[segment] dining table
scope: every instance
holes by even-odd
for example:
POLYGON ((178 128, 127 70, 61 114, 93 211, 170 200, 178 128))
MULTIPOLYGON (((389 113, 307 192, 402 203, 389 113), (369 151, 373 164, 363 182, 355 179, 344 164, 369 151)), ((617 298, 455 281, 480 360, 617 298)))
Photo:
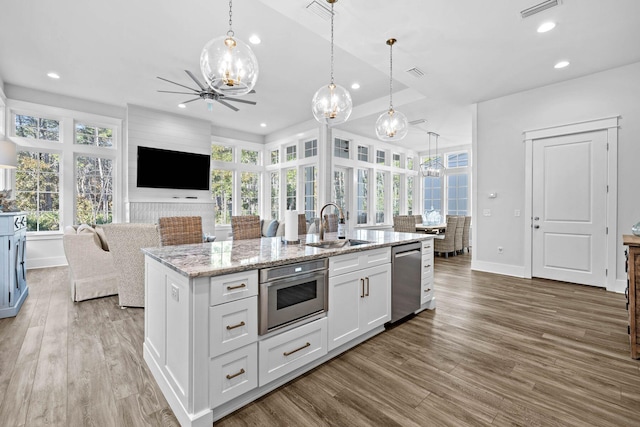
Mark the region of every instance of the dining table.
POLYGON ((416 224, 416 231, 421 231, 430 234, 439 234, 445 232, 446 228, 446 224, 430 225, 420 224, 416 224))

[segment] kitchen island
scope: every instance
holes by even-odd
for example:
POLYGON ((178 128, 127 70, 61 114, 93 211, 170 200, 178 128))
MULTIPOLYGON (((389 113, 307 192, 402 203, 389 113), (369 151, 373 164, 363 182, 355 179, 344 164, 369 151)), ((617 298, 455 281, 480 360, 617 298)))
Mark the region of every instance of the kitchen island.
MULTIPOLYGON (((145 327, 144 358, 180 423, 185 426, 209 426, 218 419, 384 330, 384 326, 391 318, 391 247, 412 242, 422 242, 422 291, 419 311, 436 307, 433 289, 433 235, 381 231, 355 230, 348 234, 345 246, 314 247, 308 244, 318 244, 318 235, 300 235, 300 243, 286 245, 278 237, 143 249, 145 256, 145 327), (266 330, 267 310, 281 309, 286 313, 294 304, 280 301, 272 305, 268 300, 279 292, 267 292, 268 272, 286 272, 280 282, 302 285, 294 292, 284 296, 325 301, 324 309, 266 330), (313 265, 314 271, 307 275, 312 278, 296 281, 298 272, 306 265, 313 265)), ((335 239, 335 234, 326 234, 326 240, 335 239)))

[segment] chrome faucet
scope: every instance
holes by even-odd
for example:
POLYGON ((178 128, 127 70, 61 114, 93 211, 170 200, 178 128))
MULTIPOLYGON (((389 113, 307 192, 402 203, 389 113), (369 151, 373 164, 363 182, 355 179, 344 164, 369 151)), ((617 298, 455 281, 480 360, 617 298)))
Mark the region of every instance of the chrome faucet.
MULTIPOLYGON (((342 210, 337 204, 332 202, 328 202, 321 208, 320 213, 320 219, 319 236, 319 240, 323 242, 324 238, 325 228, 324 230, 325 224, 324 226, 325 221, 323 216, 323 212, 325 208, 332 205, 333 206, 339 211, 339 216, 340 220, 344 220, 345 218, 342 210)), ((328 224, 325 226, 328 227, 328 224)))

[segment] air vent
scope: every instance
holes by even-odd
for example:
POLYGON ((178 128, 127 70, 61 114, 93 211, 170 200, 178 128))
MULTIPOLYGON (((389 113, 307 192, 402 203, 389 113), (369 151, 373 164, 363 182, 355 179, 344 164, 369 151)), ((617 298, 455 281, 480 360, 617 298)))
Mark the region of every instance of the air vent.
MULTIPOLYGON (((320 17, 326 21, 330 21, 331 17, 331 10, 319 2, 314 0, 314 1, 307 5, 306 8, 309 11, 320 17)), ((335 16, 335 11, 334 14, 335 16)))
POLYGON ((406 72, 414 77, 419 78, 424 76, 425 74, 423 71, 416 67, 413 67, 413 68, 406 70, 406 72))
POLYGON ((561 0, 548 0, 541 3, 521 11, 521 17, 524 19, 548 9, 559 5, 561 0))
POLYGON ((427 122, 427 120, 423 118, 414 120, 407 122, 410 124, 408 125, 416 126, 427 122))

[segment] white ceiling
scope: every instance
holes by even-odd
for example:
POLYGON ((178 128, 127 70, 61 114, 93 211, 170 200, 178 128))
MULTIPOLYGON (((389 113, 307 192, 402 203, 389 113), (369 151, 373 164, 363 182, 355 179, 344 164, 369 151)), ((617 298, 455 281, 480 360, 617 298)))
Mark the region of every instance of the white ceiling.
MULTIPOLYGON (((24 0, 3 2, 0 8, 0 79, 9 84, 120 106, 135 104, 210 120, 213 125, 267 136, 303 121, 315 126, 309 103, 316 90, 329 82, 329 23, 305 9, 312 0, 236 0, 233 4, 233 27, 236 37, 246 42, 253 33, 259 35, 263 42, 253 48, 261 67, 255 93, 245 98, 257 101, 257 106, 238 104, 238 113, 216 103, 210 113, 202 100, 191 103, 182 111, 175 106, 191 97, 156 92, 180 89, 155 77, 159 76, 188 85, 192 83, 183 70, 189 69, 199 76, 199 53, 208 40, 226 33, 228 26, 228 5, 226 1, 119 0, 101 1, 69 0, 47 1, 24 0), (50 71, 56 71, 63 77, 56 81, 45 76, 50 71)), ((377 116, 389 107, 389 49, 385 42, 391 36, 399 40, 394 47, 394 107, 412 120, 424 118, 428 124, 412 130, 400 144, 423 150, 428 129, 439 133, 441 146, 471 143, 471 104, 478 102, 640 61, 640 0, 562 0, 560 5, 524 20, 518 12, 543 0, 384 0, 340 0, 335 6, 335 82, 348 88, 356 80, 362 88, 350 91, 354 101, 353 117, 338 128, 375 139, 374 126, 377 116), (550 33, 537 34, 536 27, 548 19, 559 24, 550 33), (404 71, 414 66, 427 74, 418 80, 404 71), (570 67, 558 71, 552 66, 562 58, 571 61, 570 67)))

